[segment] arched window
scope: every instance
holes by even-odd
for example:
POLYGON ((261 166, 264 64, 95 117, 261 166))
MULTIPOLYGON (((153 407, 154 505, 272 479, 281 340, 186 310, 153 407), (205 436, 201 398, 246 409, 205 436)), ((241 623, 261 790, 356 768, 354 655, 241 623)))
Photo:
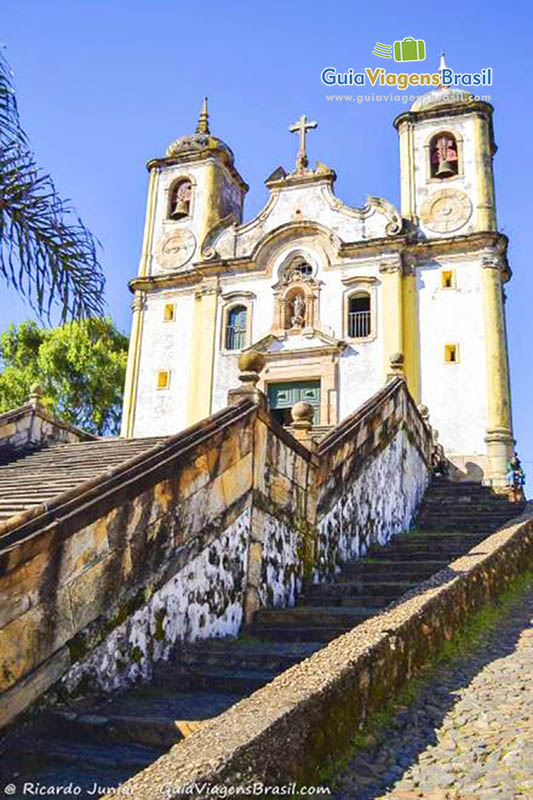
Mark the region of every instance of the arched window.
POLYGON ((192 195, 192 186, 191 181, 187 179, 183 179, 176 182, 172 187, 170 192, 169 203, 168 217, 174 220, 179 220, 187 217, 190 215, 192 195))
POLYGON ((348 315, 347 326, 348 336, 353 339, 370 337, 371 331, 371 304, 369 292, 359 292, 349 297, 348 306, 348 315))
POLYGON ((430 155, 431 177, 443 180, 454 176, 458 174, 458 148, 456 139, 452 134, 444 132, 435 135, 430 142, 430 155))
POLYGON ((240 305, 231 307, 227 312, 225 336, 225 348, 228 350, 239 350, 245 348, 247 315, 247 307, 240 305))

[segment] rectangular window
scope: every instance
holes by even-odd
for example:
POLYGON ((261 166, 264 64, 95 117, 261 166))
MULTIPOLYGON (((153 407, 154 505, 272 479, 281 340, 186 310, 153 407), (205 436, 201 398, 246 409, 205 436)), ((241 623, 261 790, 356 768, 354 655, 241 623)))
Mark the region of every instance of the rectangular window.
POLYGON ((447 271, 441 271, 441 288, 444 289, 455 288, 455 275, 454 271, 451 270, 447 271))
POLYGON ((225 348, 228 350, 239 350, 244 348, 245 346, 247 319, 247 309, 243 306, 235 306, 227 312, 225 336, 225 348))
POLYGON ((157 389, 166 389, 169 387, 170 379, 170 372, 167 370, 160 370, 157 374, 157 389))
POLYGON ((446 363, 457 363, 459 360, 459 346, 456 344, 445 344, 445 355, 444 359, 446 363))
POLYGON ((166 303, 164 307, 164 322, 170 322, 175 320, 175 303, 166 303))

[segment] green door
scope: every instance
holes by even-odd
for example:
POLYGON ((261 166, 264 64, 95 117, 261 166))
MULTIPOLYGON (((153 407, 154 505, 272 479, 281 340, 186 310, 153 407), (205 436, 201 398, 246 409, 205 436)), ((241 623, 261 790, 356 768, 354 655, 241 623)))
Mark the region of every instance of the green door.
POLYGON ((282 383, 273 383, 268 386, 268 395, 269 407, 271 411, 281 424, 286 425, 290 425, 292 421, 290 412, 292 407, 299 401, 305 401, 314 407, 314 425, 320 424, 320 380, 313 380, 311 381, 301 381, 282 383))

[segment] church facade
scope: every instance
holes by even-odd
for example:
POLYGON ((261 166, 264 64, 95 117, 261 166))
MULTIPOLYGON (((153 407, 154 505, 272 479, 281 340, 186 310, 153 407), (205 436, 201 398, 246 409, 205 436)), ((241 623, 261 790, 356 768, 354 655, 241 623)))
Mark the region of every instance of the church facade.
POLYGON ((363 209, 349 207, 334 195, 335 171, 321 162, 310 168, 304 138, 314 124, 303 117, 292 127, 301 139, 295 169, 288 174, 280 166, 265 181, 271 195, 264 209, 251 221, 243 222, 243 201, 248 187, 236 168, 231 148, 210 133, 205 101, 195 134, 176 139, 161 158, 148 162, 150 177, 144 239, 138 276, 129 283, 134 294, 132 330, 126 385, 122 435, 128 438, 172 434, 227 406, 228 391, 238 386, 238 356, 249 348, 261 351, 266 359, 258 387, 266 393, 271 411, 283 425, 290 422, 290 408, 301 399, 313 405, 315 426, 321 429, 336 425, 385 384, 393 364, 404 371, 409 390, 416 402, 427 406, 445 452, 462 475, 503 487, 513 445, 503 285, 510 278, 506 237, 497 229, 492 162, 495 151, 491 106, 467 94, 440 87, 424 95, 394 121, 400 144, 401 210, 382 198, 370 197, 363 209))

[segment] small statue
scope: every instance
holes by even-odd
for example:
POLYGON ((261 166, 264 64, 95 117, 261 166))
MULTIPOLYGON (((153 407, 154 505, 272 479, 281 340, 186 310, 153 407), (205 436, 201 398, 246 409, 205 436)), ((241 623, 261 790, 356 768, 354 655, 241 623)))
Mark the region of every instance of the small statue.
POLYGON ((305 303, 303 297, 299 294, 297 294, 291 304, 292 309, 291 324, 294 327, 298 326, 301 327, 304 321, 305 303))

